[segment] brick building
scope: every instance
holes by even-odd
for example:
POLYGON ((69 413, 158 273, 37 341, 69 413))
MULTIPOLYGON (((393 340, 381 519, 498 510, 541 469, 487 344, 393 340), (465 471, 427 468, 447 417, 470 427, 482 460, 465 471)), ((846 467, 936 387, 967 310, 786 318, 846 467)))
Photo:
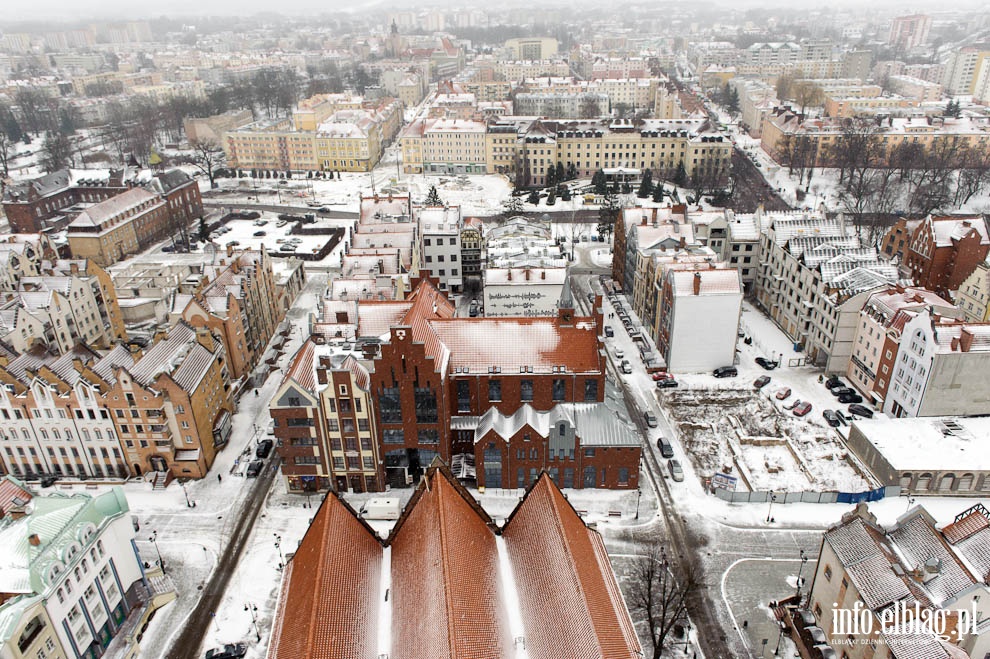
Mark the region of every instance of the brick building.
POLYGON ((494 659, 517 655, 513 648, 524 648, 529 658, 590 657, 629 659, 643 655, 599 534, 587 526, 548 476, 535 481, 501 529, 444 466, 431 466, 384 543, 344 501, 329 493, 284 571, 267 657, 273 659, 325 656, 346 656, 364 659, 387 656, 415 659, 494 659))
POLYGON ((943 296, 950 296, 968 278, 981 262, 985 260, 990 250, 990 236, 985 219, 981 215, 969 216, 928 216, 915 230, 906 251, 904 265, 917 286, 928 288, 943 296))
POLYGON ((179 169, 154 175, 125 169, 112 171, 107 178, 92 171, 63 169, 35 179, 8 186, 3 198, 3 207, 13 233, 35 233, 63 230, 82 211, 89 207, 105 202, 135 187, 144 186, 152 193, 162 197, 173 227, 178 227, 183 220, 187 223, 203 215, 202 201, 197 182, 179 169))
MULTIPOLYGON (((298 352, 271 409, 290 487, 303 484, 291 479, 306 476, 319 487, 402 487, 416 482, 434 458, 465 465, 478 464, 477 482, 492 487, 526 487, 535 475, 533 467, 554 467, 555 480, 573 486, 635 487, 638 477, 638 437, 629 438, 630 431, 604 421, 605 365, 599 335, 602 317, 576 317, 567 305, 553 318, 454 318, 454 308, 433 279, 420 279, 405 301, 359 301, 353 313, 341 312, 341 322, 356 320, 354 328, 340 332, 356 339, 358 347, 337 369, 319 366, 319 353, 332 354, 334 339, 321 336, 298 352), (511 417, 518 413, 528 420, 535 442, 542 444, 535 457, 515 458, 514 432, 500 435, 499 477, 493 467, 487 479, 480 476, 487 444, 477 432, 484 418, 511 417), (567 445, 549 441, 549 412, 569 426, 567 445), (312 428, 303 434, 316 443, 300 448, 295 428, 312 428), (585 481, 585 466, 594 466, 602 473, 585 481), (341 443, 336 445, 331 423, 339 423, 341 443), (374 464, 373 474, 365 462, 370 458, 374 464), (371 410, 363 427, 364 410, 371 410), (527 478, 517 478, 521 467, 527 478)), ((461 477, 476 480, 469 468, 461 477)))

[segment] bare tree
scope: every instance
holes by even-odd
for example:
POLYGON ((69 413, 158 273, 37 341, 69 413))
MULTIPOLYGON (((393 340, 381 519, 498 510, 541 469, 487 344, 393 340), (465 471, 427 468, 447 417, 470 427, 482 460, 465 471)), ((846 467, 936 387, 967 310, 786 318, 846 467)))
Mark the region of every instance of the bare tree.
POLYGON ((0 191, 4 190, 5 182, 9 175, 9 164, 13 143, 5 130, 0 129, 0 191))
POLYGON ((589 96, 582 100, 580 107, 580 118, 587 119, 596 118, 602 115, 598 100, 592 96, 589 96))
POLYGON ((804 114, 806 107, 816 107, 824 104, 824 94, 823 90, 819 85, 809 81, 799 80, 794 82, 792 89, 795 102, 799 105, 801 114, 804 114))
POLYGON ((696 595, 702 584, 693 567, 683 569, 681 579, 675 576, 662 546, 652 546, 648 553, 638 558, 632 569, 631 580, 630 604, 634 616, 642 619, 647 628, 652 646, 652 659, 660 659, 663 652, 673 641, 673 633, 676 628, 686 628, 688 621, 688 601, 696 595))
POLYGON ((215 187, 215 183, 216 171, 224 160, 224 152, 217 140, 209 138, 191 141, 190 143, 194 150, 194 154, 192 158, 192 164, 194 165, 208 177, 211 189, 215 187))
POLYGON ((43 152, 42 165, 46 172, 51 173, 70 165, 72 160, 72 144, 69 137, 59 132, 49 131, 46 135, 43 144, 43 152))

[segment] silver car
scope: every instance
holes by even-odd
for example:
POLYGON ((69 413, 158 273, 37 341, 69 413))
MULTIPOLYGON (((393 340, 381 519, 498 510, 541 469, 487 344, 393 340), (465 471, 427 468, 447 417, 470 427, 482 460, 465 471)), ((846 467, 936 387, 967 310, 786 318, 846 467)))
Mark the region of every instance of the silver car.
POLYGON ((680 482, 684 480, 684 473, 682 467, 677 459, 670 459, 668 462, 668 468, 672 479, 676 482, 680 482))

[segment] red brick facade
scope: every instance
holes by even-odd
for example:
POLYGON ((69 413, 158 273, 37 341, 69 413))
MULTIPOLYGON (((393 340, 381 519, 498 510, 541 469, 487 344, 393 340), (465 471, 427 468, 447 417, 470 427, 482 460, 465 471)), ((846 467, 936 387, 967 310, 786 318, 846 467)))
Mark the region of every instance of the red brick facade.
POLYGON ((929 217, 916 228, 905 254, 905 265, 909 270, 916 286, 927 288, 948 299, 951 291, 957 290, 964 280, 970 276, 980 262, 986 259, 990 246, 990 242, 984 237, 987 233, 985 226, 979 231, 976 224, 985 222, 982 217, 929 217), (948 232, 934 225, 944 222, 954 224, 951 235, 945 236, 948 232))

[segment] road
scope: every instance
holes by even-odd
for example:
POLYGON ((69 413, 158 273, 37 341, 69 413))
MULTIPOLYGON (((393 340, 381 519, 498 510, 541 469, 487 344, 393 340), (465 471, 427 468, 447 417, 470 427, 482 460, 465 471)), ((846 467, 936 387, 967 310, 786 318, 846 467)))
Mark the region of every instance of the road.
POLYGON ((732 155, 732 171, 735 178, 734 191, 729 206, 732 210, 742 213, 753 213, 761 203, 766 211, 784 211, 792 209, 767 182, 762 173, 754 164, 746 154, 735 146, 732 155))
POLYGON ((278 472, 281 459, 274 453, 260 475, 250 487, 239 508, 227 515, 236 521, 230 531, 230 538, 219 553, 217 566, 205 584, 199 601, 190 614, 182 631, 175 637, 167 654, 167 659, 199 659, 203 641, 212 622, 213 613, 217 611, 229 582, 236 569, 253 530, 255 522, 278 472))
MULTIPOLYGON (((794 587, 786 580, 796 574, 800 565, 800 551, 804 550, 810 558, 803 575, 809 577, 821 543, 821 530, 810 529, 746 528, 716 522, 693 510, 682 492, 673 493, 661 458, 654 446, 647 444, 643 448, 645 475, 659 494, 661 517, 657 522, 609 533, 606 539, 610 554, 643 555, 659 543, 664 544, 676 575, 681 579, 691 569, 701 576, 702 587, 690 597, 688 609, 692 625, 696 628, 699 647, 707 658, 758 657, 762 648, 761 641, 766 638, 772 650, 777 644, 778 628, 765 611, 766 603, 794 594, 794 587)), ((642 437, 651 437, 651 430, 645 427, 643 413, 648 409, 656 413, 664 436, 677 437, 651 391, 638 391, 618 373, 608 351, 608 368, 611 379, 621 387, 629 415, 642 437)), ((583 313, 591 313, 586 294, 592 291, 591 276, 573 276, 574 298, 583 313)), ((619 323, 613 323, 617 332, 624 331, 619 323)))
POLYGON ((233 200, 225 201, 217 197, 211 197, 209 201, 204 198, 203 204, 204 208, 221 209, 253 210, 277 213, 289 213, 294 214, 313 213, 322 218, 339 219, 355 219, 359 217, 359 212, 332 210, 328 212, 317 212, 314 208, 306 206, 299 206, 256 203, 246 203, 233 200))

